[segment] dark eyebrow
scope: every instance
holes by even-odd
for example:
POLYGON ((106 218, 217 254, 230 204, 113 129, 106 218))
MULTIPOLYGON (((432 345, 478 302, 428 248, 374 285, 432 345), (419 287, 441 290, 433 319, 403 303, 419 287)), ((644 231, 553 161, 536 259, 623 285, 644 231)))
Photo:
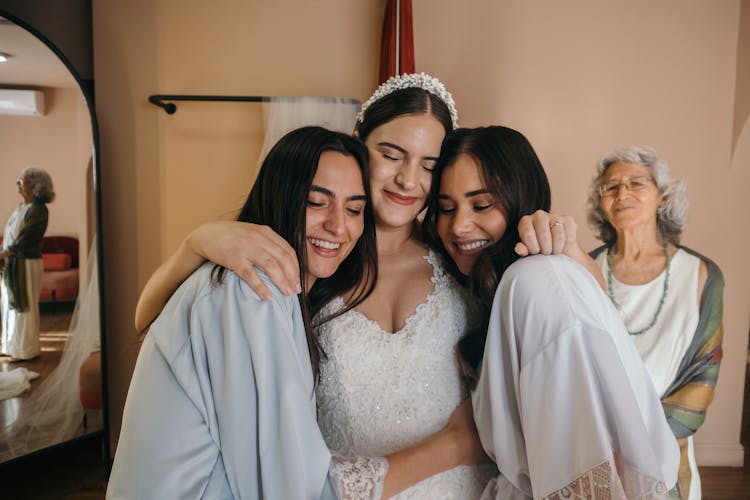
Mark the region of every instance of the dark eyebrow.
POLYGON ((471 197, 476 196, 482 194, 491 194, 489 190, 487 189, 478 189, 480 190, 476 190, 465 193, 465 197, 471 197))
POLYGON ((310 190, 312 192, 318 192, 330 197, 334 197, 334 193, 328 189, 315 185, 311 185, 310 190))
POLYGON ((392 148, 404 154, 405 154, 409 153, 405 149, 395 144, 388 142, 380 142, 375 145, 380 146, 384 146, 392 148))
MULTIPOLYGON (((317 185, 313 185, 309 188, 311 192, 317 192, 325 195, 332 198, 336 197, 335 193, 326 188, 317 185)), ((366 195, 362 194, 363 195, 354 195, 347 198, 347 201, 357 201, 361 200, 366 201, 366 195)))

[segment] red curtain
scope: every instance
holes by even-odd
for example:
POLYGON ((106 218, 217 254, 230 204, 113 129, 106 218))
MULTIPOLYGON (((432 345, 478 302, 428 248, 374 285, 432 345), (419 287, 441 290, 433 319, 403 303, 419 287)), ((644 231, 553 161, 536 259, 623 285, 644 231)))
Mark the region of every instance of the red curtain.
POLYGON ((381 83, 385 81, 391 76, 406 73, 413 73, 415 69, 413 34, 413 13, 411 0, 387 0, 382 32, 380 66, 379 78, 381 83))

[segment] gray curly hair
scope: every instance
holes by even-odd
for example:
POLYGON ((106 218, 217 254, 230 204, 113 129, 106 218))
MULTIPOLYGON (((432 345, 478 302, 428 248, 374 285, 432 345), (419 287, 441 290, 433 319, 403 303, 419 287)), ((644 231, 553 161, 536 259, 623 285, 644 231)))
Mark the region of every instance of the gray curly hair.
POLYGON ((658 234, 662 241, 675 245, 679 244, 681 234, 687 222, 687 210, 688 206, 685 181, 674 179, 671 173, 668 164, 660 158, 653 148, 642 146, 626 146, 613 151, 600 160, 597 169, 597 174, 591 184, 587 204, 587 217, 589 225, 599 239, 609 246, 614 244, 617 237, 615 229, 609 222, 600 206, 601 198, 600 189, 605 174, 609 167, 615 163, 622 162, 641 165, 649 169, 659 193, 664 197, 664 203, 656 213, 658 234))
POLYGON ((51 177, 45 170, 32 167, 28 167, 23 170, 22 175, 27 176, 32 186, 32 192, 34 199, 44 203, 51 203, 55 199, 55 194, 51 177))

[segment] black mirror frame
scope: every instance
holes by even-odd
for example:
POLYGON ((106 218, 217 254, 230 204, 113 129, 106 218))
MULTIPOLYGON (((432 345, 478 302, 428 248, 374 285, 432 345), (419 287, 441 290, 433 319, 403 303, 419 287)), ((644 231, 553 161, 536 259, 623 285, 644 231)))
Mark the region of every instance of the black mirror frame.
POLYGON ((15 463, 19 460, 38 455, 79 440, 88 438, 101 432, 105 473, 108 477, 111 464, 111 452, 109 434, 109 408, 107 376, 107 359, 105 318, 104 280, 102 246, 102 217, 101 190, 98 124, 94 104, 94 89, 93 80, 83 80, 69 59, 58 47, 41 32, 25 21, 12 13, 0 8, 0 16, 13 22, 33 35, 52 51, 65 66, 76 81, 86 101, 91 121, 93 152, 93 174, 96 220, 97 263, 98 269, 100 338, 101 364, 103 427, 101 431, 96 431, 71 440, 49 446, 20 457, 12 459, 0 465, 15 463))

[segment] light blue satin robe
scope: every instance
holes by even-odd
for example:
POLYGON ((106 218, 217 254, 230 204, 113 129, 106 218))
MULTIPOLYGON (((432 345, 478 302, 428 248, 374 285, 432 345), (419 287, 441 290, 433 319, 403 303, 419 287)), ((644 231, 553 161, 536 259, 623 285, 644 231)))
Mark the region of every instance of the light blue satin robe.
POLYGON ((264 302, 233 273, 227 272, 221 285, 211 282, 212 264, 204 264, 174 294, 147 334, 138 358, 126 402, 121 433, 107 493, 110 499, 305 499, 334 498, 327 476, 331 456, 317 427, 311 363, 297 297, 283 297, 273 285, 274 299, 264 302))

